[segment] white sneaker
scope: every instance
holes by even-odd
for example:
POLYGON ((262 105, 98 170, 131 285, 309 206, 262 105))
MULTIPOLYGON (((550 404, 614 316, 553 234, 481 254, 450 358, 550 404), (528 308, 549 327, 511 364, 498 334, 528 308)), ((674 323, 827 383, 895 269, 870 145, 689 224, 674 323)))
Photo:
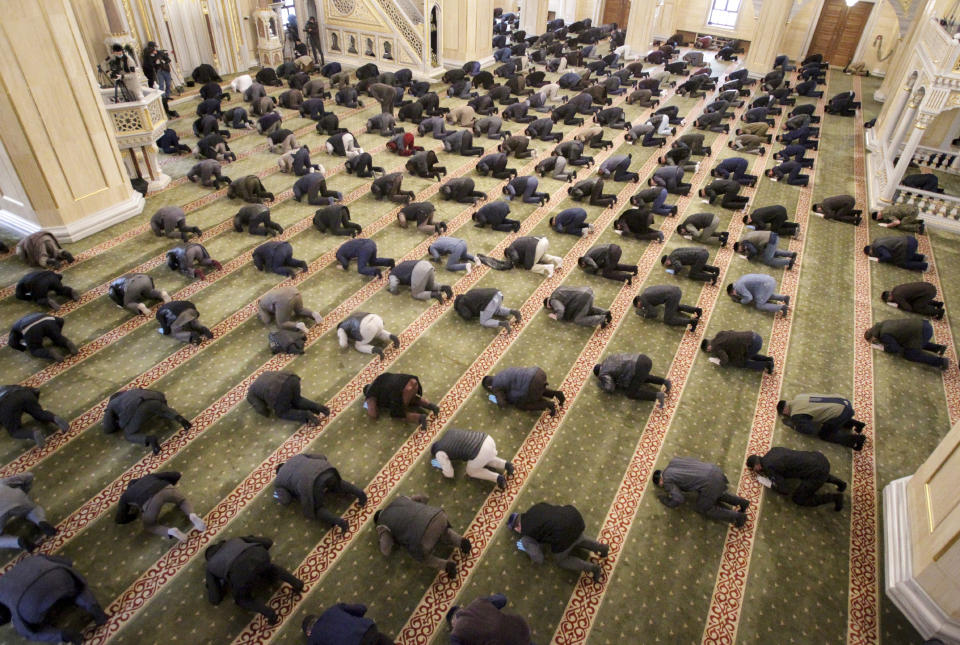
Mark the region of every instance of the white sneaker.
POLYGON ((466 263, 465 266, 465 274, 469 274, 470 273, 472 268, 472 264, 470 263, 466 263))
POLYGON ((301 322, 297 322, 295 325, 299 330, 306 334, 308 333, 308 329, 305 324, 305 323, 301 322))
POLYGON ((204 521, 199 516, 194 513, 189 515, 189 518, 195 529, 202 532, 206 530, 206 525, 204 521))
POLYGON ((312 317, 317 324, 321 323, 323 318, 320 314, 315 312, 312 317))
POLYGON ((548 266, 547 271, 547 276, 548 278, 552 278, 554 274, 554 266, 552 265, 546 265, 548 266))

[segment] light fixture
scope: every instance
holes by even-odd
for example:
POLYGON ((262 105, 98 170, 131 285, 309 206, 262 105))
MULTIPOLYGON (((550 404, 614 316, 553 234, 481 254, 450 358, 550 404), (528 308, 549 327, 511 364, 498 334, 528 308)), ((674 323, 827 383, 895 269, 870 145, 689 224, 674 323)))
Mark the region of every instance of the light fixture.
POLYGON ((845 0, 845 3, 847 7, 852 7, 856 4, 857 4, 859 0, 845 0))

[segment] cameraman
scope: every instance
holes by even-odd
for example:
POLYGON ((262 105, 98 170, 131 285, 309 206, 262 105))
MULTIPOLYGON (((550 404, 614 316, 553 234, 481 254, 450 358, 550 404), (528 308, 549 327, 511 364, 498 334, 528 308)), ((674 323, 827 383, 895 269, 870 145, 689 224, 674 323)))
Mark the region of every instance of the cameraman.
POLYGON ((318 62, 321 67, 325 65, 324 57, 321 45, 319 29, 318 23, 315 17, 310 17, 307 22, 304 28, 307 35, 315 62, 318 62))
POLYGON ((143 50, 141 58, 143 68, 143 72, 147 80, 147 83, 150 88, 153 88, 157 80, 157 71, 159 67, 159 52, 156 42, 150 41, 143 50))
POLYGON ((143 95, 136 68, 136 63, 132 55, 132 50, 127 51, 118 43, 111 46, 111 53, 107 60, 110 78, 115 82, 120 81, 126 89, 130 100, 141 100, 143 95))
POLYGON ((169 108, 168 101, 171 95, 172 83, 170 54, 165 50, 159 50, 156 42, 150 41, 144 49, 142 57, 144 74, 148 82, 148 86, 152 88, 156 82, 159 90, 163 93, 162 101, 165 112, 169 118, 175 118, 180 115, 169 108))

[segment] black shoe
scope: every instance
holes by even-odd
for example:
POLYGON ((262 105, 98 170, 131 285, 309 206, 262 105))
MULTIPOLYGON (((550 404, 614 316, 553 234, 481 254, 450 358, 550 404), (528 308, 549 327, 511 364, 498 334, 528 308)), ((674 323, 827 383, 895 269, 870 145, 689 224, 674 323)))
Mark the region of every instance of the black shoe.
POLYGON ((834 500, 834 508, 835 512, 839 512, 843 510, 843 494, 837 493, 833 496, 834 500))
POLYGON ((153 454, 156 455, 161 452, 161 448, 158 439, 155 437, 150 437, 148 440, 148 444, 151 448, 153 454))
POLYGON ((866 441, 866 437, 862 435, 857 435, 855 438, 855 442, 853 446, 852 446, 854 451, 861 451, 866 441))
POLYGON ((460 551, 465 554, 470 553, 472 546, 470 541, 467 537, 462 537, 459 547, 460 551))
POLYGON ((840 493, 846 490, 847 486, 846 482, 840 481, 836 485, 836 489, 838 493, 840 493))
POLYGON ((729 232, 721 232, 719 235, 720 246, 725 247, 727 244, 729 236, 729 232))
POLYGON ((346 533, 349 529, 349 523, 344 518, 339 518, 334 521, 335 526, 336 526, 340 529, 341 533, 346 533))
POLYGON ((505 468, 504 466, 505 471, 508 476, 512 476, 515 472, 515 468, 512 463, 513 462, 506 462, 505 464, 505 468))
POLYGON ((739 504, 740 512, 744 514, 749 507, 749 502, 750 501, 746 500, 744 501, 739 504))
POLYGON ((560 406, 564 406, 566 399, 565 394, 561 391, 558 390, 555 398, 559 402, 560 406))
POLYGON ((457 568, 455 563, 451 561, 447 561, 444 567, 444 570, 448 578, 453 579, 457 578, 457 568))
POLYGON ((38 527, 46 536, 51 537, 57 534, 58 530, 52 525, 48 522, 42 521, 37 524, 38 527))
POLYGON ((774 372, 775 366, 775 362, 773 358, 769 358, 767 366, 764 370, 769 374, 773 374, 774 372))
POLYGON ((23 536, 17 538, 18 545, 25 551, 29 552, 33 552, 36 548, 36 544, 27 538, 23 536))
POLYGON ((505 476, 501 474, 497 476, 497 482, 496 480, 497 485, 500 490, 505 490, 506 488, 506 481, 505 476))
POLYGON ((736 528, 742 528, 746 524, 747 518, 746 514, 742 513, 741 512, 733 523, 736 528))
POLYGON ((441 285, 440 290, 442 293, 446 295, 447 299, 451 299, 453 296, 453 292, 451 287, 447 285, 441 285))

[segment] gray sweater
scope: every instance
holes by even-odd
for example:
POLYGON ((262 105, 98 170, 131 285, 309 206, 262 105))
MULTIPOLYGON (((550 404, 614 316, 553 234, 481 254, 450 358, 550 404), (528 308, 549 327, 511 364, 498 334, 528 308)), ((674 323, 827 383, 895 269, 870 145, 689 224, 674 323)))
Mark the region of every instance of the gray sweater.
POLYGON ((316 500, 314 496, 315 488, 314 484, 317 478, 329 474, 339 480, 340 475, 323 454, 310 454, 306 453, 295 456, 283 464, 279 470, 274 481, 275 495, 281 503, 286 504, 296 498, 300 501, 303 514, 308 518, 316 519, 316 500))

